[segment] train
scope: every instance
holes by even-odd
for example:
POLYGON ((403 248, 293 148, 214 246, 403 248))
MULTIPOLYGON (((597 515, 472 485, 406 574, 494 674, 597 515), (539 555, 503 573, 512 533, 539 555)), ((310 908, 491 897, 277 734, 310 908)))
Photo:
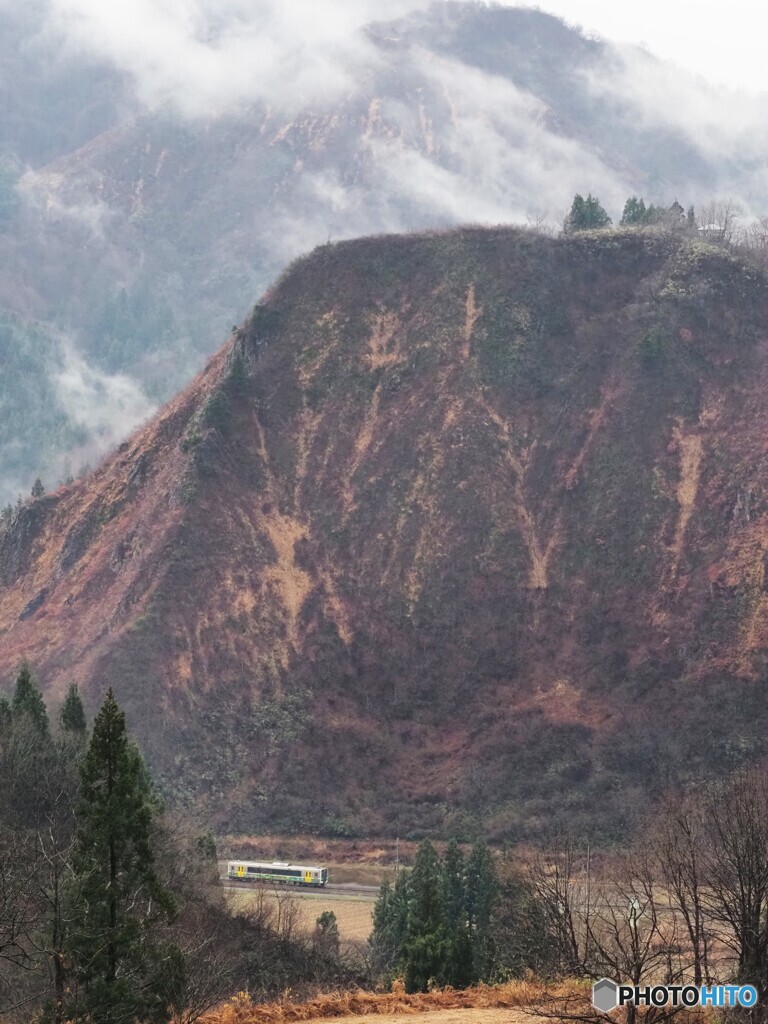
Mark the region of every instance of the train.
POLYGON ((227 877, 233 880, 275 883, 293 885, 321 887, 326 885, 328 880, 328 868, 320 866, 297 865, 280 862, 228 861, 227 866, 227 877))

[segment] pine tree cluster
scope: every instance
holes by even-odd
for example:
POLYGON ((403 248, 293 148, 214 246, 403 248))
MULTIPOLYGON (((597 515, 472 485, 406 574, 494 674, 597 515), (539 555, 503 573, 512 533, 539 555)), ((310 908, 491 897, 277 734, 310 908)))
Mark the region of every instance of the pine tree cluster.
POLYGON ((76 684, 71 684, 60 709, 56 729, 52 728, 43 696, 27 662, 20 666, 11 700, 0 695, 0 890, 15 894, 0 910, 0 1007, 3 985, 2 962, 9 947, 15 952, 10 962, 31 972, 47 961, 53 979, 52 994, 43 1008, 43 1018, 57 1024, 65 1020, 89 1022, 166 1021, 183 982, 184 961, 179 949, 155 939, 156 925, 171 921, 176 906, 172 895, 156 878, 153 847, 154 823, 159 806, 139 751, 128 738, 124 716, 110 690, 89 735, 84 707, 76 684))
POLYGON ((360 968, 345 964, 334 914, 320 915, 314 936, 294 936, 291 913, 272 919, 267 903, 260 912, 232 907, 219 886, 216 845, 212 833, 184 815, 164 808, 114 694, 110 689, 90 729, 78 687, 71 683, 56 715, 51 717, 30 665, 21 664, 11 696, 0 695, 0 1022, 34 1019, 43 1024, 166 1024, 171 1019, 188 1022, 240 990, 259 991, 265 999, 327 978, 328 985, 361 984, 360 968))
POLYGON ((452 839, 441 858, 428 840, 421 843, 411 872, 400 872, 393 887, 387 880, 383 883, 374 909, 373 932, 369 941, 381 974, 402 975, 408 992, 425 991, 430 987, 447 985, 462 987, 477 981, 489 981, 492 973, 492 923, 500 891, 492 856, 485 843, 477 842, 466 859, 456 841, 452 839))

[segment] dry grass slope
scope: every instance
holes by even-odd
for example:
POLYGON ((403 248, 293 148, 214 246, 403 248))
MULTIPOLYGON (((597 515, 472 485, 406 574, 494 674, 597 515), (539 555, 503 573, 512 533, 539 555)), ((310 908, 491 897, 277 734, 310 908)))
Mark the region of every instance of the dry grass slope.
MULTIPOLYGON (((408 1017, 410 1021, 418 1019, 418 1015, 429 1014, 429 1020, 441 1020, 431 1015, 451 1010, 467 1011, 459 1019, 477 1024, 486 1019, 478 1011, 505 1010, 520 1010, 541 1005, 548 1000, 569 999, 572 1007, 577 1005, 586 1011, 589 1005, 590 989, 585 983, 569 982, 548 986, 526 981, 514 981, 498 986, 479 986, 463 990, 447 989, 426 993, 406 994, 401 982, 395 982, 391 993, 354 992, 321 995, 302 1003, 292 1002, 289 994, 278 1002, 258 1005, 252 1003, 247 993, 239 993, 228 1002, 203 1016, 201 1024, 283 1024, 337 1018, 349 1018, 381 1015, 390 1018, 408 1017)), ((504 1020, 511 1021, 512 1017, 505 1013, 504 1020)))

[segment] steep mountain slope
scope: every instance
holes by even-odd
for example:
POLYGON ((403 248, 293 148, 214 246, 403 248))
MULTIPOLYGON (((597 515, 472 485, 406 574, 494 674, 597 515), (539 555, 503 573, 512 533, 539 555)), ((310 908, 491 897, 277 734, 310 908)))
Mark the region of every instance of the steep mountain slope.
POLYGON ((568 821, 617 834, 627 815, 660 785, 762 756, 766 742, 768 492, 765 487, 768 363, 767 280, 722 249, 669 234, 613 231, 552 239, 518 229, 474 230, 430 236, 385 237, 323 246, 293 266, 195 381, 87 481, 24 506, 0 540, 0 667, 7 678, 22 655, 30 657, 54 696, 76 678, 93 704, 113 684, 166 790, 180 800, 203 799, 227 827, 310 827, 332 832, 490 829, 497 836, 517 836, 568 821))
MULTIPOLYGON (((363 64, 347 69, 352 85, 341 96, 319 96, 293 110, 263 98, 212 117, 186 118, 170 103, 149 111, 127 96, 125 78, 98 65, 67 64, 39 75, 41 42, 29 38, 31 27, 6 25, 13 40, 13 81, 0 82, 0 127, 17 150, 15 206, 0 218, 0 306, 30 334, 44 333, 56 343, 34 370, 48 382, 31 408, 41 442, 33 453, 10 419, 0 442, 0 501, 27 490, 38 473, 53 487, 68 451, 75 469, 142 419, 149 404, 165 400, 189 380, 210 353, 210 342, 246 313, 245 298, 260 293, 284 263, 327 239, 469 222, 494 223, 546 215, 554 222, 566 211, 575 192, 597 191, 615 218, 631 192, 669 204, 676 196, 686 204, 717 193, 746 196, 759 213, 768 201, 759 171, 765 161, 739 140, 719 138, 715 148, 702 143, 700 126, 640 110, 623 53, 538 11, 462 4, 437 4, 395 22, 369 26, 363 64), (56 123, 45 112, 54 87, 59 100, 56 123), (94 405, 112 414, 110 424, 89 415, 94 405), (32 125, 26 138, 18 124, 32 125)), ((0 380, 0 402, 20 389, 18 376, 8 371, 0 380)), ((709 98, 677 103, 671 84, 669 109, 711 109, 709 98)), ((646 54, 639 78, 644 83, 659 70, 646 54)))

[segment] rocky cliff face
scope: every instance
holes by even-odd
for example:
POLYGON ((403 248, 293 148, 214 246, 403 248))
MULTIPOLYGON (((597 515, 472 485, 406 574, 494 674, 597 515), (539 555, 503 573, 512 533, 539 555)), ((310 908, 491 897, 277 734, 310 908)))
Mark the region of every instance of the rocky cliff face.
POLYGON ((112 684, 168 793, 181 800, 204 800, 227 827, 312 827, 335 833, 486 829, 511 838, 567 821, 617 833, 628 812, 668 782, 764 756, 768 637, 767 323, 766 280, 725 251, 688 238, 641 232, 604 232, 554 240, 515 229, 367 239, 322 247, 290 268, 192 385, 83 483, 24 507, 0 540, 0 665, 7 678, 25 654, 54 695, 76 678, 94 705, 112 684))

